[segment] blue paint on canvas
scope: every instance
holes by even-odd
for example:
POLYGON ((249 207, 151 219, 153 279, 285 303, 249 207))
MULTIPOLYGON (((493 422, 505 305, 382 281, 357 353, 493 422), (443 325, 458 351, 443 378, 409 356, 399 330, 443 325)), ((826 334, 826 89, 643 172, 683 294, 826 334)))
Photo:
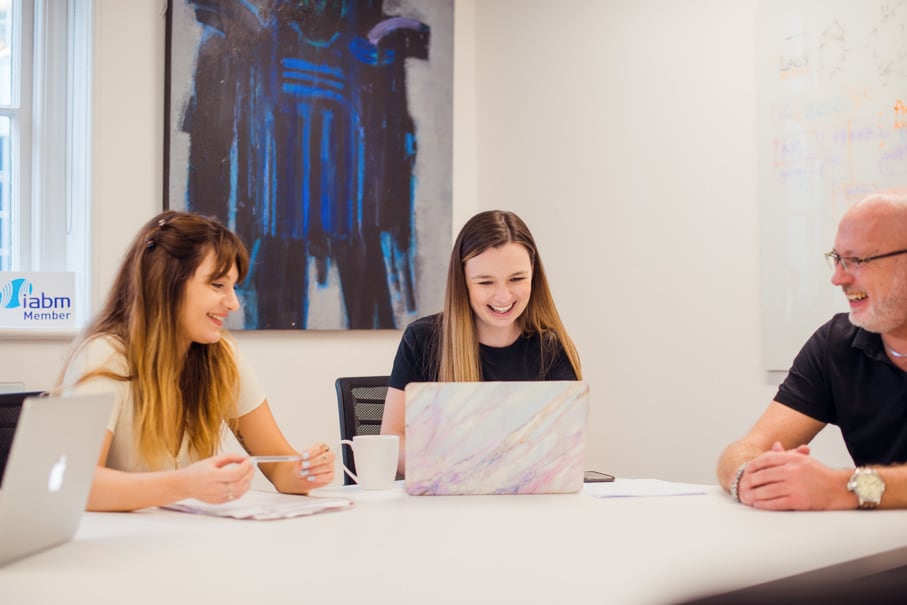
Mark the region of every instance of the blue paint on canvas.
POLYGON ((244 0, 188 0, 203 31, 197 44, 190 100, 180 124, 189 137, 186 208, 224 218, 252 250, 252 268, 242 289, 246 329, 308 327, 310 286, 325 287, 331 274, 338 277, 344 328, 398 328, 395 309, 410 313, 416 309, 414 260, 416 255, 414 190, 418 138, 408 105, 406 60, 428 60, 429 26, 415 18, 385 15, 381 0, 301 2, 278 0, 260 4, 244 0))

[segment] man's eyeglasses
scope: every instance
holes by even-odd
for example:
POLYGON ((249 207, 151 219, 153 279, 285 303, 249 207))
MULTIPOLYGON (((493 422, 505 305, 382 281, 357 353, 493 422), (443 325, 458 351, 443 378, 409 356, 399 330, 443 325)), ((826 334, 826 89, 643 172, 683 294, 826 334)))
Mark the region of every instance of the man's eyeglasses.
POLYGON ((853 274, 859 271, 863 265, 871 261, 903 254, 907 254, 907 249, 900 250, 868 257, 843 257, 833 250, 824 254, 825 257, 831 269, 834 270, 838 264, 841 264, 844 270, 849 273, 853 274))

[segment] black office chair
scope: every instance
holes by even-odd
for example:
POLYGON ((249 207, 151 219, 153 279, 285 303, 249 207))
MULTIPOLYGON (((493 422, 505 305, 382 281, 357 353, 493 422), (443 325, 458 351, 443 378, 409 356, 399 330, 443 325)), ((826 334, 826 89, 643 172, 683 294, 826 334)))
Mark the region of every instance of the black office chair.
POLYGON ((39 391, 25 392, 4 393, 0 394, 0 485, 2 485, 3 476, 12 445, 13 439, 20 414, 23 402, 28 397, 41 395, 40 390, 39 391))
MULTIPOLYGON (((350 440, 357 435, 376 435, 380 433, 380 429, 389 376, 370 376, 366 377, 340 377, 334 383, 337 392, 341 439, 350 440)), ((356 471, 350 447, 345 446, 341 448, 344 465, 354 473, 356 471)), ((344 483, 348 485, 353 483, 352 479, 344 473, 344 483)))

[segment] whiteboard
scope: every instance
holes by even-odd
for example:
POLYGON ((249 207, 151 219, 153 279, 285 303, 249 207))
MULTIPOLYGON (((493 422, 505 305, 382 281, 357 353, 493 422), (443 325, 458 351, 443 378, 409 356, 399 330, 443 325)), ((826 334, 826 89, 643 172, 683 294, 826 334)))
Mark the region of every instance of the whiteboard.
POLYGON ((832 248, 838 220, 848 207, 880 187, 907 186, 907 0, 769 0, 757 8, 757 48, 756 52, 763 345, 763 357, 766 370, 786 370, 808 337, 834 313, 848 308, 842 292, 830 284, 831 273, 822 255, 832 248))

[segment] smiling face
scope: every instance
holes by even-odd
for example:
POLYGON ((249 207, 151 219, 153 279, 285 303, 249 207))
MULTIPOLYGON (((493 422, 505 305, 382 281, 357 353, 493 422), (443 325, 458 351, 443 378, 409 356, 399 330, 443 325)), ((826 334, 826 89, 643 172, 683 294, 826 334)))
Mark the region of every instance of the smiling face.
MULTIPOLYGON (((901 255, 873 260, 862 265, 854 265, 849 273, 839 264, 834 271, 831 283, 841 287, 847 297, 850 308, 850 321, 855 325, 875 333, 884 334, 900 338, 907 337, 907 256, 901 255)), ((842 257, 867 257, 907 248, 907 209, 894 207, 878 202, 860 203, 846 213, 840 224, 835 240, 835 251, 842 257)))
POLYGON ((190 279, 185 284, 182 308, 180 314, 180 324, 187 344, 194 342, 202 344, 213 344, 220 340, 224 323, 229 314, 240 306, 235 290, 239 272, 234 264, 224 276, 216 277, 212 275, 216 262, 214 251, 209 251, 190 279))
POLYGON ((508 243, 498 247, 490 248, 466 261, 464 265, 464 271, 471 307, 474 314, 479 342, 492 346, 506 346, 513 343, 520 334, 520 329, 516 322, 528 305, 531 292, 532 264, 528 250, 520 244, 508 243))

